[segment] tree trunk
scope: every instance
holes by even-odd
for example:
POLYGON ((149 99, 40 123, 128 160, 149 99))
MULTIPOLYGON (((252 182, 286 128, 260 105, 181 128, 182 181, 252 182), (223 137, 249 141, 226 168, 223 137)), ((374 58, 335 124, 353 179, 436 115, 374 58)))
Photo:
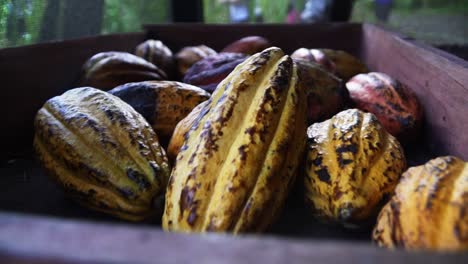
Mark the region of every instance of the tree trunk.
POLYGON ((45 9, 44 14, 42 18, 41 26, 39 36, 39 42, 49 41, 58 39, 58 26, 60 11, 60 0, 48 0, 45 9))
POLYGON ((63 38, 66 39, 100 34, 101 32, 103 15, 104 5, 104 0, 64 0, 63 13, 63 38))

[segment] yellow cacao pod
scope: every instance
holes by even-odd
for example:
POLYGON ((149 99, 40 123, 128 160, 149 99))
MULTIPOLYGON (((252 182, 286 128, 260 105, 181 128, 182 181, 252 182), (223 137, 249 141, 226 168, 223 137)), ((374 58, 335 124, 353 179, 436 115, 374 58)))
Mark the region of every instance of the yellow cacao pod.
POLYGON ((186 134, 197 120, 200 115, 201 110, 210 102, 208 101, 204 101, 197 106, 183 119, 179 122, 175 128, 169 143, 167 150, 167 155, 170 162, 174 162, 180 149, 184 143, 186 134))
POLYGON ((143 82, 129 83, 116 87, 108 92, 118 97, 130 105, 146 119, 153 128, 161 141, 167 143, 162 146, 166 146, 178 122, 188 115, 194 107, 210 98, 210 94, 199 87, 175 81, 147 81, 143 82))
POLYGON ((34 146, 41 162, 53 180, 59 184, 70 197, 86 207, 121 218, 135 221, 148 219, 162 213, 162 207, 157 207, 162 201, 170 170, 164 150, 160 146, 156 135, 144 118, 130 106, 118 98, 105 92, 90 87, 73 89, 61 95, 48 100, 38 112, 35 119, 35 129, 34 146))
POLYGON ((385 131, 373 114, 362 112, 356 109, 349 109, 339 113, 331 119, 321 123, 317 123, 309 127, 307 131, 308 141, 305 184, 306 200, 313 210, 313 214, 320 219, 335 222, 351 227, 363 225, 369 217, 378 213, 378 205, 385 196, 392 194, 400 176, 406 167, 406 163, 402 147, 394 137, 385 131))
POLYGON ((380 246, 391 248, 401 247, 410 250, 440 250, 445 251, 468 250, 468 163, 455 157, 447 156, 434 159, 423 165, 410 168, 404 173, 400 182, 396 187, 395 194, 380 212, 376 226, 373 232, 373 240, 380 246))
POLYGON ((269 227, 280 211, 290 188, 294 180, 297 166, 305 145, 306 114, 306 99, 304 91, 297 85, 297 71, 294 62, 278 48, 270 48, 252 56, 240 65, 225 79, 221 82, 208 103, 203 108, 187 135, 185 142, 180 151, 168 185, 165 210, 163 217, 163 229, 168 230, 190 232, 199 232, 212 231, 237 233, 242 232, 260 232, 269 227))

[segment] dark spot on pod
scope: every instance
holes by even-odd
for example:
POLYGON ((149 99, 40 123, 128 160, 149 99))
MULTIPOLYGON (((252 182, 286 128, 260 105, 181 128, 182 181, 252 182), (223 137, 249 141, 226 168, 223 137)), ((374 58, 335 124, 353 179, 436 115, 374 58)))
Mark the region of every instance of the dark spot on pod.
POLYGON ((333 189, 333 196, 334 200, 339 200, 345 193, 341 191, 341 190, 337 184, 333 189))
POLYGON ((350 152, 354 154, 358 153, 357 152, 357 146, 354 144, 351 144, 347 145, 342 145, 336 149, 338 160, 340 167, 344 167, 344 166, 353 162, 353 160, 347 159, 343 159, 343 153, 350 152))
POLYGON ((95 131, 97 133, 102 134, 104 133, 103 129, 99 126, 97 122, 92 119, 91 119, 88 117, 85 118, 87 119, 85 125, 89 127, 95 131))
POLYGON ((190 211, 189 217, 187 219, 187 223, 189 223, 189 225, 193 226, 193 223, 194 225, 196 218, 197 220, 197 215, 196 208, 192 208, 190 211))
POLYGON ((253 136, 253 133, 254 135, 257 131, 256 127, 251 127, 247 128, 244 132, 245 134, 249 134, 249 135, 253 136))
POLYGON ((240 146, 238 150, 239 150, 240 160, 245 161, 247 156, 246 150, 248 146, 249 145, 244 145, 240 146))
POLYGON ((340 166, 344 166, 352 163, 353 161, 354 160, 346 159, 340 159, 340 166))
POLYGON ((398 112, 403 112, 404 110, 401 106, 392 102, 388 101, 387 104, 394 110, 398 112))
POLYGON ((404 242, 402 240, 398 239, 397 234, 400 229, 401 229, 400 216, 400 205, 397 201, 393 200, 390 201, 391 216, 393 224, 392 226, 391 224, 391 238, 395 246, 404 246, 404 242))
POLYGON ((197 201, 195 201, 195 199, 196 187, 190 188, 186 186, 187 187, 184 187, 181 193, 180 210, 182 213, 185 209, 190 211, 187 221, 190 225, 193 225, 197 217, 196 211, 197 207, 197 201))
POLYGON ((127 199, 134 199, 136 195, 135 194, 131 189, 132 188, 124 187, 119 187, 121 188, 117 188, 118 192, 127 199))
POLYGON ((150 167, 152 168, 154 176, 155 176, 156 179, 157 177, 161 171, 161 167, 153 161, 150 162, 150 167))
POLYGON ((188 145, 187 144, 183 144, 179 151, 179 152, 184 151, 188 149, 188 145))
POLYGON ((128 178, 138 185, 139 188, 143 190, 149 188, 150 186, 150 184, 146 178, 145 175, 136 170, 135 170, 132 168, 127 168, 126 173, 128 178))
POLYGON ((318 176, 321 181, 327 183, 327 184, 331 184, 331 178, 329 173, 327 169, 328 168, 324 166, 324 167, 320 169, 315 171, 316 172, 318 176))
POLYGON ((114 121, 115 111, 114 111, 110 109, 105 109, 104 112, 108 119, 112 121, 112 122, 114 121))
POLYGON ((284 90, 287 89, 290 80, 291 74, 292 65, 292 61, 289 57, 289 59, 284 61, 279 65, 278 66, 278 70, 271 82, 275 91, 279 92, 284 90))

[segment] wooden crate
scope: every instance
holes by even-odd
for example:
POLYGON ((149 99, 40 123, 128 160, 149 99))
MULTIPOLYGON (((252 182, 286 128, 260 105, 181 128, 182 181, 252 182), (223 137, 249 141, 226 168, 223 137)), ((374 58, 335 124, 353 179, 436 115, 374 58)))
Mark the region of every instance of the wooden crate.
POLYGON ((305 213, 302 204, 289 203, 279 220, 270 231, 262 235, 253 234, 237 237, 226 235, 188 235, 163 233, 157 223, 131 224, 83 209, 65 198, 60 190, 49 181, 32 154, 33 119, 37 111, 47 99, 77 86, 81 67, 87 58, 98 52, 111 50, 132 51, 137 44, 148 38, 159 38, 174 51, 188 45, 206 44, 218 50, 231 41, 247 35, 262 35, 289 53, 300 47, 323 47, 346 50, 358 56, 374 71, 381 71, 397 78, 412 88, 420 99, 425 109, 424 133, 405 149, 410 165, 419 165, 436 156, 450 154, 468 160, 468 98, 468 62, 441 51, 425 46, 399 35, 369 24, 263 25, 228 25, 172 24, 168 25, 149 25, 145 27, 146 32, 103 36, 0 50, 0 80, 3 100, 0 108, 3 118, 0 140, 0 262, 26 263, 127 262, 197 262, 220 263, 257 262, 283 263, 287 262, 348 263, 378 262, 385 263, 468 263, 468 254, 407 253, 399 250, 389 251, 376 248, 370 241, 370 228, 357 231, 351 231, 318 223, 305 213))

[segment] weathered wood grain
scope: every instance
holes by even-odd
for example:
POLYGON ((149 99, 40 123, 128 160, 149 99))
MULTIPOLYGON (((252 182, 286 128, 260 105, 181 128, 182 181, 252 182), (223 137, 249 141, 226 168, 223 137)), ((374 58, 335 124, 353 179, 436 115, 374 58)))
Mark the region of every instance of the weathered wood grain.
POLYGON ((381 249, 362 243, 345 243, 338 241, 311 241, 252 236, 235 237, 227 235, 212 234, 198 235, 188 235, 163 232, 159 229, 144 227, 130 227, 122 225, 94 223, 62 220, 0 213, 0 257, 19 256, 18 259, 30 256, 37 260, 42 258, 46 258, 57 263, 71 263, 75 262, 86 263, 106 262, 115 263, 266 263, 279 263, 379 263, 383 264, 392 263, 468 263, 468 254, 409 253, 401 251, 389 251, 381 249))

